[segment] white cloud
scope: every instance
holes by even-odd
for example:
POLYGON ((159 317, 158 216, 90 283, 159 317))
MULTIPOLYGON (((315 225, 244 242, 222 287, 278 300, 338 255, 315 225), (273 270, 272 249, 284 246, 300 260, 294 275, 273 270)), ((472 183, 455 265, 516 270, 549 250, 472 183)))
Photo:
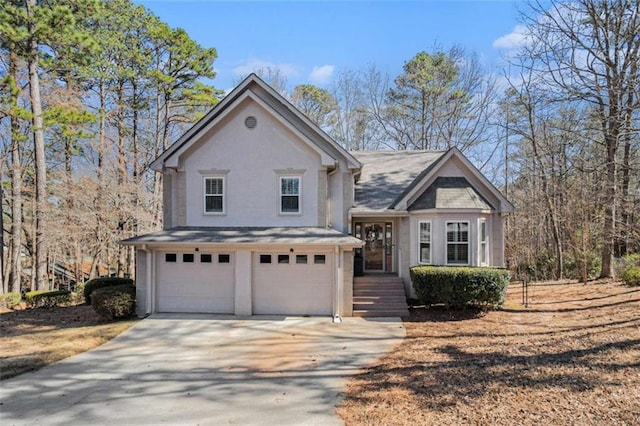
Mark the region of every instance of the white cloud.
POLYGON ((517 49, 526 45, 528 37, 527 32, 527 28, 523 25, 517 25, 511 33, 507 34, 496 39, 493 43, 493 47, 499 49, 505 49, 510 50, 517 49))
POLYGON ((313 83, 318 84, 325 84, 329 82, 332 76, 335 69, 335 65, 323 65, 321 66, 314 66, 309 76, 309 78, 313 83))
POLYGON ((268 71, 273 72, 277 70, 284 76, 288 78, 296 77, 300 74, 297 69, 293 64, 272 62, 255 58, 250 58, 245 63, 235 67, 232 71, 236 75, 244 77, 251 73, 255 72, 259 74, 268 71))

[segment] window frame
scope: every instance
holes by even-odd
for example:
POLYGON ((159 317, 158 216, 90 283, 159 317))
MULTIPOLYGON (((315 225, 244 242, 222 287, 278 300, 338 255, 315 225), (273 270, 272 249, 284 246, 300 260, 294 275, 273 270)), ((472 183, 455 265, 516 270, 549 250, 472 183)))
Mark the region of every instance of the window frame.
POLYGON ((488 226, 486 218, 480 218, 478 221, 478 264, 481 266, 489 266, 489 237, 488 226), (483 237, 483 227, 484 229, 484 240, 483 237))
POLYGON ((278 215, 284 215, 289 216, 302 215, 302 185, 303 183, 301 175, 279 175, 278 178, 278 215), (297 194, 283 194, 282 190, 283 180, 288 179, 294 179, 298 181, 298 188, 297 194), (298 207, 297 211, 283 211, 283 196, 293 197, 291 196, 297 196, 298 200, 298 207))
POLYGON ((418 263, 421 264, 429 265, 433 264, 433 228, 431 220, 418 220, 418 236, 417 240, 418 252, 418 263), (422 224, 428 224, 429 228, 429 241, 424 243, 429 245, 429 261, 424 261, 422 257, 422 243, 423 245, 422 236, 422 224))
POLYGON ((203 215, 226 215, 226 190, 227 186, 226 181, 226 176, 210 175, 206 176, 203 176, 203 185, 202 189, 203 199, 203 215), (222 194, 207 194, 207 180, 212 180, 214 179, 222 181, 222 194), (207 197, 221 197, 222 203, 221 201, 222 207, 220 211, 207 211, 207 197))
POLYGON ((445 223, 445 261, 446 265, 465 266, 469 266, 471 261, 471 240, 470 235, 471 231, 470 222, 467 220, 447 220, 445 223), (456 241, 448 242, 448 227, 452 224, 465 224, 467 227, 467 241, 456 241), (449 252, 449 245, 467 245, 467 257, 466 262, 450 262, 448 254, 449 252))

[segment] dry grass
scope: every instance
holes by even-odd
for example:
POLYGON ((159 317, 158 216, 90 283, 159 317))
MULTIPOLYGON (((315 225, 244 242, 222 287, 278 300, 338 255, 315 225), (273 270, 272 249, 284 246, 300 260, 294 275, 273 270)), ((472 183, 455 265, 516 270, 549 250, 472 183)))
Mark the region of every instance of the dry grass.
POLYGON ((100 317, 91 306, 76 306, 8 311, 0 313, 0 380, 15 376, 44 366, 101 345, 119 334, 137 322, 135 319, 116 322, 108 322, 100 317))
POLYGON ((489 313, 440 311, 433 309, 415 309, 405 321, 407 339, 392 353, 349 383, 344 402, 338 412, 348 425, 444 425, 463 424, 498 425, 639 425, 640 420, 640 288, 626 287, 617 282, 595 282, 587 285, 572 283, 539 284, 530 289, 530 307, 521 306, 522 295, 519 286, 509 288, 508 300, 503 310, 489 313))

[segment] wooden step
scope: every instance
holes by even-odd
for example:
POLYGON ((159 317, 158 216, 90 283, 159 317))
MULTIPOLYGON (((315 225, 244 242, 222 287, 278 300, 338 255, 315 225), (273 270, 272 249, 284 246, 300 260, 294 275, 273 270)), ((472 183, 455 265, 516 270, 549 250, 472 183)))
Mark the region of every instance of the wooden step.
POLYGON ((403 310, 353 310, 353 317, 408 317, 409 315, 408 309, 403 310))
POLYGON ((393 275, 368 275, 361 277, 354 277, 353 294, 353 315, 360 317, 388 317, 393 316, 405 317, 409 315, 404 288, 404 284, 402 279, 393 275))

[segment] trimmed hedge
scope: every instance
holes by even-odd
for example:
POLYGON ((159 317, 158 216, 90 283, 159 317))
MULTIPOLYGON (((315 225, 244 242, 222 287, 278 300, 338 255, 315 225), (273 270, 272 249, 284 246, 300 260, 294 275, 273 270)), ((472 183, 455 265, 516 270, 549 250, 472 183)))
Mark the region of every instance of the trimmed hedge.
POLYGON ((22 297, 20 293, 14 292, 8 292, 10 293, 0 294, 0 307, 4 308, 8 308, 10 309, 20 304, 22 297))
POLYGON ((83 291, 85 302, 88 304, 92 304, 91 298, 91 294, 96 290, 101 288, 124 285, 134 285, 133 280, 129 278, 113 277, 100 277, 87 281, 84 285, 83 291))
POLYGON ((622 272, 621 278, 626 285, 631 286, 640 286, 640 266, 631 266, 626 269, 622 272))
POLYGON ((130 284, 124 284, 115 286, 105 287, 97 289, 91 293, 91 304, 96 312, 103 317, 110 320, 124 318, 132 316, 135 312, 135 303, 136 287, 130 284))
POLYGON ((496 308, 504 303, 507 287, 512 274, 506 269, 479 267, 422 266, 415 266, 410 269, 410 274, 413 287, 419 300, 426 305, 444 304, 450 307, 459 308, 470 306, 489 308, 496 308))
POLYGON ((66 290, 43 290, 39 291, 33 291, 25 293, 25 300, 28 307, 33 308, 43 307, 48 308, 68 304, 71 298, 71 293, 66 290))

